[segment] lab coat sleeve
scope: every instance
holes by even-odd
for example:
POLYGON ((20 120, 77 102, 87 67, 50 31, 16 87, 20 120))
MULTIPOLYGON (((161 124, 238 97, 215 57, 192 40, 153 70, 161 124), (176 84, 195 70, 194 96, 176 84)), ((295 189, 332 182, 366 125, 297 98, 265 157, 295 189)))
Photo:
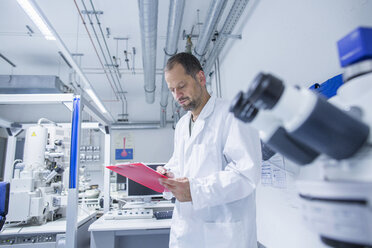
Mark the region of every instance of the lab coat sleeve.
POLYGON ((177 155, 175 154, 176 152, 174 151, 172 156, 165 166, 164 167, 168 170, 172 172, 175 176, 175 177, 179 177, 179 170, 177 165, 178 163, 177 155))
POLYGON ((224 157, 227 163, 226 167, 221 171, 206 177, 190 179, 190 188, 192 197, 193 209, 199 209, 224 204, 245 198, 252 193, 255 189, 260 177, 261 149, 258 132, 254 129, 243 123, 235 119, 231 119, 226 122, 231 124, 226 129, 225 133, 226 137, 223 152, 224 157))

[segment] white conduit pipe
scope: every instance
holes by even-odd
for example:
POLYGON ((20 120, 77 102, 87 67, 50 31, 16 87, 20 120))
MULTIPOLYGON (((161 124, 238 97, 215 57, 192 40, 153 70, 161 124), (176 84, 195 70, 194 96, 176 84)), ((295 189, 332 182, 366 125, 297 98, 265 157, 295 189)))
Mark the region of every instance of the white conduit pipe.
POLYGON ((209 73, 213 67, 219 55, 223 49, 229 37, 237 24, 245 9, 249 1, 250 0, 235 0, 225 21, 219 35, 209 56, 208 57, 207 62, 203 69, 204 69, 205 73, 209 73))
POLYGON ((212 36, 215 30, 217 24, 225 6, 227 2, 227 0, 218 0, 214 1, 211 1, 207 15, 204 22, 203 28, 199 36, 196 46, 194 50, 195 55, 202 63, 202 60, 206 52, 206 50, 210 42, 212 36))
MULTIPOLYGON (((177 53, 178 42, 180 35, 181 26, 184 10, 185 0, 170 0, 169 11, 168 24, 167 35, 166 46, 164 50, 165 54, 164 61, 164 68, 167 62, 170 57, 177 53)), ((160 126, 165 128, 166 122, 166 111, 168 103, 169 90, 165 80, 164 72, 162 78, 161 98, 160 105, 161 109, 160 114, 160 126)))
POLYGON ((144 86, 146 98, 146 103, 153 103, 155 99, 155 87, 156 57, 157 35, 158 4, 158 0, 138 0, 141 33, 142 51, 142 56, 144 72, 144 86))

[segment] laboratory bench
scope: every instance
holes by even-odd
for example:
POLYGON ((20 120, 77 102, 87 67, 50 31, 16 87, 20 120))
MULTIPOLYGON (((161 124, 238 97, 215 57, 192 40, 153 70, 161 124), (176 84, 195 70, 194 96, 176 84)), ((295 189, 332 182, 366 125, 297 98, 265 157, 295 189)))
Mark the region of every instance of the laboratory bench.
MULTIPOLYGON (((8 227, 4 227, 0 234, 0 248, 49 248, 54 248, 65 247, 66 218, 61 218, 54 221, 51 221, 41 225, 32 225, 8 227)), ((77 235, 78 237, 77 244, 79 248, 85 248, 89 247, 89 235, 88 228, 96 219, 96 211, 91 211, 87 212, 81 211, 78 216, 78 224, 77 235)))
MULTIPOLYGON (((171 223, 172 219, 161 219, 157 220, 156 218, 134 219, 105 219, 105 215, 109 215, 107 213, 90 225, 89 230, 90 234, 91 248, 109 248, 124 247, 128 248, 133 247, 146 247, 159 248, 168 247, 169 241, 169 236, 171 223)), ((173 209, 174 204, 166 202, 160 202, 155 204, 144 204, 140 205, 134 204, 126 204, 123 209, 139 208, 143 209, 147 209, 151 208, 155 211, 159 209, 173 209)))

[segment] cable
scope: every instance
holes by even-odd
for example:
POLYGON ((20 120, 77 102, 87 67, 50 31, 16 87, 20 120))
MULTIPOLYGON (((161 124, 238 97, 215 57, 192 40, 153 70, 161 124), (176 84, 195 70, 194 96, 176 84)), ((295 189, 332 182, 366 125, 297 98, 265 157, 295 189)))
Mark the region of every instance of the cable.
MULTIPOLYGON (((106 56, 104 52, 101 44, 98 38, 98 36, 96 30, 95 30, 93 22, 90 17, 88 11, 84 2, 84 0, 81 0, 82 3, 87 14, 87 16, 92 27, 94 33, 96 37, 96 39, 102 54, 105 62, 107 65, 109 64, 107 60, 106 56)), ((109 70, 110 75, 118 93, 119 89, 112 74, 111 70, 109 70)))
POLYGON ((80 16, 84 26, 86 30, 90 40, 92 44, 96 54, 98 58, 103 70, 104 70, 106 76, 114 93, 116 100, 119 100, 114 88, 107 74, 101 59, 95 46, 92 38, 84 20, 84 19, 78 6, 76 0, 74 0, 74 2, 80 16))
MULTIPOLYGON (((99 20, 93 3, 92 0, 90 0, 90 1, 93 11, 95 17, 101 33, 103 41, 104 41, 105 47, 112 65, 114 65, 111 54, 106 41, 101 25, 100 21, 99 20)), ((126 109, 127 107, 127 100, 119 78, 120 74, 119 70, 116 66, 115 68, 115 73, 114 73, 117 80, 117 88, 121 88, 120 89, 121 94, 119 94, 120 99, 122 100, 123 104, 125 103, 126 109)), ((98 42, 102 53, 106 62, 107 65, 108 63, 106 57, 104 54, 103 49, 99 41, 98 36, 97 34, 90 18, 88 14, 88 17, 90 21, 98 42)), ((86 11, 87 11, 87 9, 84 3, 84 0, 82 0, 82 2, 86 11)), ((110 71, 110 75, 113 77, 111 73, 111 69, 110 71)), ((113 79, 114 83, 115 83, 114 77, 113 79)), ((127 110, 126 113, 127 115, 127 110)))
POLYGON ((38 125, 41 125, 42 122, 45 122, 53 124, 56 126, 58 126, 57 123, 54 122, 48 119, 44 118, 40 118, 38 121, 38 125))
MULTIPOLYGON (((93 10, 93 12, 96 18, 97 23, 99 27, 102 37, 103 40, 108 54, 110 59, 111 63, 112 64, 114 65, 111 54, 106 41, 101 25, 101 24, 98 18, 97 13, 96 11, 93 3, 92 0, 90 0, 91 5, 93 10)), ((118 72, 119 74, 118 68, 116 68, 117 73, 115 73, 116 79, 117 77, 118 84, 120 88, 121 92, 125 92, 124 91, 121 85, 120 80, 117 74, 118 72)), ((124 99, 126 99, 125 95, 123 94, 124 99)))
MULTIPOLYGON (((107 60, 106 56, 104 52, 100 41, 99 40, 97 33, 94 27, 93 21, 91 19, 85 4, 84 1, 85 0, 81 0, 82 3, 87 14, 87 16, 91 25, 95 36, 98 44, 100 48, 102 54, 106 64, 108 65, 109 64, 107 60)), ((116 92, 119 92, 119 88, 116 82, 115 81, 114 77, 113 77, 111 69, 109 69, 109 73, 115 86, 116 90, 116 92)), ((119 85, 120 87, 120 82, 119 85)))
POLYGON ((217 66, 217 72, 216 72, 218 75, 218 81, 219 93, 219 97, 222 98, 222 94, 221 83, 220 68, 219 58, 218 56, 216 60, 217 66))

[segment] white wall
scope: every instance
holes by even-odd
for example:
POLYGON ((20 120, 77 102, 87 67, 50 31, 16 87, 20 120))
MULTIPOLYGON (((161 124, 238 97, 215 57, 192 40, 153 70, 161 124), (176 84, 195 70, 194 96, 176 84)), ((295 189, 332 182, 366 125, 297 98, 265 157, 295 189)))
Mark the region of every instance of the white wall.
MULTIPOLYGON (((156 162, 167 162, 170 158, 173 152, 174 132, 170 124, 166 128, 154 129, 130 130, 116 130, 112 131, 112 144, 114 143, 115 136, 122 134, 130 134, 133 140, 134 148, 134 154, 133 161, 138 162, 143 162, 147 163, 156 162)), ((111 157, 112 163, 115 159, 114 154, 114 150, 113 145, 111 145, 111 157)))
MULTIPOLYGON (((236 32, 242 31, 243 39, 227 43, 226 49, 221 56, 221 67, 222 97, 232 99, 238 91, 247 89, 250 82, 261 71, 273 73, 289 84, 296 84, 307 87, 314 83, 320 83, 342 72, 338 59, 336 42, 358 26, 372 26, 372 1, 360 0, 268 0, 256 1, 252 0, 249 5, 254 9, 245 18, 245 24, 237 28, 236 32)), ((302 224, 296 196, 293 176, 287 174, 287 189, 277 189, 259 186, 257 190, 257 220, 259 240, 269 248, 282 247, 322 247, 316 235, 307 230, 302 224)), ((305 168, 300 171, 301 177, 316 177, 318 173, 316 168, 305 168)))
POLYGON ((372 1, 360 0, 266 0, 258 1, 252 0, 252 2, 258 2, 253 12, 246 21, 242 31, 243 39, 229 43, 225 47, 231 47, 227 54, 221 54, 221 79, 223 83, 223 97, 232 98, 240 90, 246 90, 251 80, 261 71, 270 72, 275 74, 288 83, 306 86, 316 82, 322 82, 335 75, 341 73, 338 57, 336 42, 358 26, 372 26, 371 12, 372 8, 372 1))

